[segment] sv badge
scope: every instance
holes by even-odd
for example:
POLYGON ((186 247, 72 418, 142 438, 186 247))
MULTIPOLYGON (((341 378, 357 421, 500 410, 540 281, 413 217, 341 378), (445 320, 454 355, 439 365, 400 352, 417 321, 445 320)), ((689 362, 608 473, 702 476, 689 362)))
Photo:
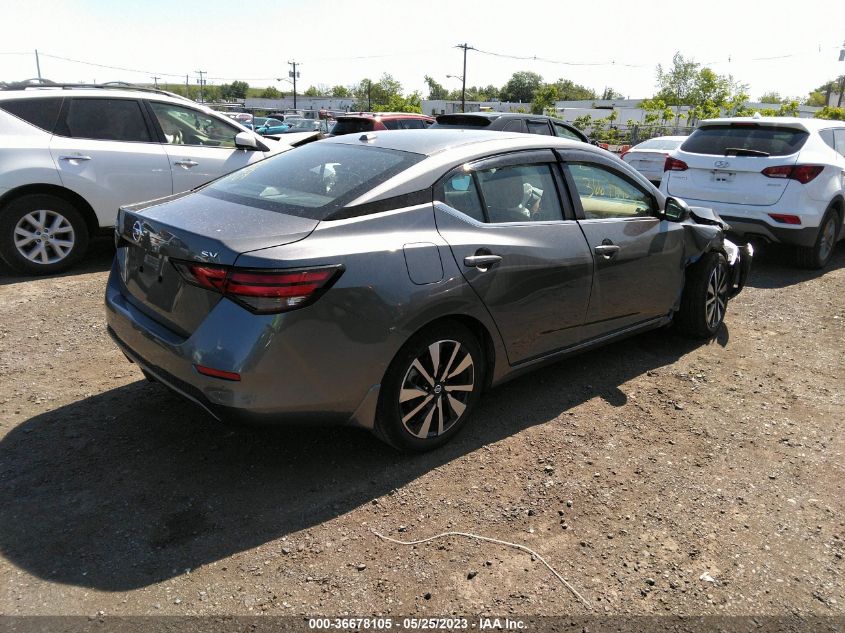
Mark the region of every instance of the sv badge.
POLYGON ((212 259, 217 258, 219 252, 203 251, 202 250, 201 255, 204 257, 212 259))

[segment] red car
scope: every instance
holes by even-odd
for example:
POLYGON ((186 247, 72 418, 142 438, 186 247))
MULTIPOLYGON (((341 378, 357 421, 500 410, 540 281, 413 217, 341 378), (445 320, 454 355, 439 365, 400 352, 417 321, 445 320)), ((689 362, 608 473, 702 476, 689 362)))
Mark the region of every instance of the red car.
POLYGON ((331 131, 330 136, 335 136, 356 133, 362 133, 380 130, 426 129, 435 123, 435 118, 421 114, 396 112, 374 113, 362 113, 344 115, 336 118, 336 123, 331 131))

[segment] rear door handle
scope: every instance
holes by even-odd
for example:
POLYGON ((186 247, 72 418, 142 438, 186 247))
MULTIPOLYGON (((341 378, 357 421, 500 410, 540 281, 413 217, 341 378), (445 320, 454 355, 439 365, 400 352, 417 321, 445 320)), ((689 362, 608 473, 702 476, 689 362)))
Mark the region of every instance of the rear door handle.
POLYGON ((483 271, 492 266, 498 263, 502 260, 502 256, 492 255, 477 255, 464 257, 464 266, 477 268, 483 271))
POLYGON ((594 248, 594 251, 604 259, 609 260, 616 256, 620 249, 620 246, 616 245, 608 244, 602 244, 594 248))
POLYGON ((77 154, 79 155, 61 155, 57 158, 60 160, 71 161, 87 161, 92 160, 92 157, 87 155, 77 154))
POLYGON ((175 165, 181 166, 187 169, 198 165, 199 163, 190 159, 183 159, 174 162, 175 165))

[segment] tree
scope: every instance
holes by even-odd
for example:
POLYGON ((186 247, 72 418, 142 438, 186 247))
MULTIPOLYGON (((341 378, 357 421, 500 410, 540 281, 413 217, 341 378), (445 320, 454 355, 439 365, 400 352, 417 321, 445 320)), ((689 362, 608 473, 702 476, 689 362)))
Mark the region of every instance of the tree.
MULTIPOLYGON (((249 87, 248 83, 241 81, 235 81, 230 84, 224 84, 219 87, 219 97, 226 101, 232 101, 238 99, 244 99, 246 98, 249 87)), ((203 89, 204 93, 208 94, 210 88, 216 88, 216 86, 210 86, 206 85, 203 89)), ((206 96, 206 100, 210 100, 210 96, 206 96)))
POLYGON ((402 92, 402 84, 386 72, 377 83, 368 78, 362 80, 352 88, 352 92, 355 99, 354 109, 361 110, 371 109, 374 111, 378 108, 383 111, 392 98, 397 95, 401 96, 402 92))
POLYGON ((825 83, 812 91, 806 101, 807 105, 819 107, 823 107, 828 105, 829 96, 833 93, 838 93, 845 77, 841 76, 825 83))
POLYGON ((277 99, 282 98, 282 94, 279 90, 272 86, 271 86, 264 89, 260 94, 260 98, 269 99, 277 99))
POLYGON ((673 57, 672 68, 665 69, 658 63, 657 70, 657 79, 658 91, 654 98, 663 100, 668 105, 673 105, 677 106, 686 104, 689 96, 695 85, 700 65, 691 60, 685 59, 681 53, 677 52, 673 57))
POLYGON ((607 87, 603 92, 601 99, 604 100, 608 100, 621 99, 625 96, 613 89, 614 88, 607 87))
POLYGON ((762 94, 759 98, 759 103, 784 103, 786 102, 781 96, 778 92, 773 91, 762 94))
POLYGON ((337 85, 332 87, 330 92, 330 96, 338 98, 348 98, 352 96, 350 89, 341 85, 337 85))
POLYGON ((513 74, 506 84, 502 88, 500 92, 500 97, 502 101, 513 102, 532 102, 536 91, 542 86, 542 77, 538 74, 528 71, 521 71, 513 74))
POLYGON ((544 84, 535 91, 535 95, 532 104, 532 113, 537 114, 544 114, 548 110, 553 110, 558 96, 557 87, 553 84, 544 84))
POLYGON ((570 80, 561 78, 557 80, 554 85, 557 91, 557 96, 556 100, 566 101, 587 100, 596 99, 597 95, 595 91, 582 85, 577 84, 570 80))
POLYGON ((427 75, 425 75, 424 79, 428 86, 429 90, 428 99, 433 100, 443 100, 447 99, 449 94, 447 89, 441 84, 431 77, 427 75))
POLYGON ((824 106, 822 110, 817 111, 813 118, 837 120, 845 121, 845 108, 829 106, 824 106))
POLYGON ((314 97, 321 96, 321 93, 318 88, 312 85, 307 88, 303 94, 303 96, 314 97))

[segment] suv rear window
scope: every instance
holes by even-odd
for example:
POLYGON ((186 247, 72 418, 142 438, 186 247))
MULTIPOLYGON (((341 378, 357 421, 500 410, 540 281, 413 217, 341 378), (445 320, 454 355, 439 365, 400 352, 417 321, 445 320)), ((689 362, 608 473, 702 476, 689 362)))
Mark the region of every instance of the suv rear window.
POLYGON ((335 136, 357 133, 369 132, 374 130, 374 120, 365 118, 339 118, 331 132, 335 136))
POLYGON ((355 145, 314 143, 306 145, 247 167, 215 181, 200 190, 202 194, 236 203, 321 221, 329 219, 346 204, 383 182, 425 158, 422 154, 355 145))
POLYGON ((0 108, 47 132, 52 132, 57 121, 62 100, 59 96, 50 98, 36 98, 18 99, 0 102, 0 108))
POLYGON ((766 156, 783 156, 793 154, 799 151, 809 136, 807 132, 789 127, 757 125, 759 124, 732 124, 707 126, 697 129, 681 146, 681 151, 693 153, 724 156, 732 155, 745 156, 751 155, 766 156))
POLYGON ((472 127, 488 127, 491 123, 491 119, 486 117, 467 115, 442 115, 437 118, 437 127, 445 126, 472 127))

